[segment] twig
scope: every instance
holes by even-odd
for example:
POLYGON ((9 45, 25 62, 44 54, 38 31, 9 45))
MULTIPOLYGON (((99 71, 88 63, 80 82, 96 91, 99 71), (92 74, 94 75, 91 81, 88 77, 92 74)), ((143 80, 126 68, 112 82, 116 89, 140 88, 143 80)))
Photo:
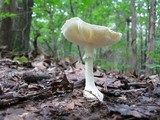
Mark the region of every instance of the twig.
POLYGON ((129 93, 141 91, 145 91, 148 89, 146 88, 139 88, 141 89, 137 89, 125 90, 109 90, 111 91, 101 90, 101 91, 104 95, 109 96, 119 97, 121 93, 122 94, 129 93))
POLYGON ((128 93, 141 91, 144 91, 148 88, 139 88, 141 89, 137 89, 125 90, 115 90, 114 92, 124 93, 128 93))
POLYGON ((93 91, 83 90, 90 93, 91 94, 95 97, 96 97, 96 99, 100 101, 96 95, 91 92, 93 91))
POLYGON ((50 88, 46 88, 48 89, 44 89, 37 93, 24 96, 20 96, 16 97, 18 96, 11 98, 13 99, 5 100, 7 99, 3 100, 4 99, 0 100, 0 107, 1 105, 0 109, 2 109, 8 106, 9 106, 19 103, 17 102, 21 102, 29 99, 33 97, 37 97, 50 90, 52 89, 50 88))
POLYGON ((140 87, 144 87, 145 86, 146 88, 146 83, 141 83, 135 82, 137 83, 128 83, 128 86, 140 87))

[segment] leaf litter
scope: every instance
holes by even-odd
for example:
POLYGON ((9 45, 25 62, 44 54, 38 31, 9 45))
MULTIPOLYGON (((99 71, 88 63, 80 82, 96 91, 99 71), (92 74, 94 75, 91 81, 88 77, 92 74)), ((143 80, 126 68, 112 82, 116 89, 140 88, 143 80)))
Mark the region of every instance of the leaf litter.
POLYGON ((84 65, 76 61, 63 60, 53 59, 47 59, 43 61, 37 60, 32 62, 28 61, 28 63, 17 63, 9 59, 2 59, 0 62, 0 120, 67 120, 99 120, 97 119, 106 120, 131 120, 144 119, 148 120, 153 119, 160 119, 160 79, 158 75, 147 76, 143 75, 139 75, 135 73, 127 73, 123 74, 112 72, 106 72, 95 67, 94 70, 94 75, 95 81, 97 86, 103 93, 105 97, 103 102, 88 100, 84 98, 82 92, 84 88, 85 84, 85 72, 84 65))

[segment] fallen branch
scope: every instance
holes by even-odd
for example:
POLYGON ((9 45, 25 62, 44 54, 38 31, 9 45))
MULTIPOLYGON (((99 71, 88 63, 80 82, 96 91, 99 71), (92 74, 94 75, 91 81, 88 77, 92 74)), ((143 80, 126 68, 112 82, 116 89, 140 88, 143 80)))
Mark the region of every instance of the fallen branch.
POLYGON ((131 93, 141 91, 145 91, 148 89, 146 88, 141 88, 139 89, 124 90, 111 90, 107 91, 105 90, 101 90, 101 91, 104 95, 109 96, 119 97, 121 95, 119 94, 131 93))
POLYGON ((42 94, 47 92, 52 89, 50 88, 46 88, 48 89, 44 89, 37 93, 24 96, 18 96, 17 98, 17 96, 10 99, 6 99, 2 100, 4 99, 0 100, 0 107, 1 105, 0 109, 3 109, 4 108, 18 103, 29 99, 41 96, 42 94))
POLYGON ((128 83, 128 86, 130 86, 138 88, 144 87, 142 88, 146 87, 146 83, 138 82, 134 83, 128 83))

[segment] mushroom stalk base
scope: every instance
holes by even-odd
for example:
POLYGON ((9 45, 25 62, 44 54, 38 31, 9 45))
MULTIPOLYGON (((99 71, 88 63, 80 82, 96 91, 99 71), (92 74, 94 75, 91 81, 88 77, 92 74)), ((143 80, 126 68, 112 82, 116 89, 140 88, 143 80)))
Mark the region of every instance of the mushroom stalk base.
POLYGON ((84 58, 85 64, 85 77, 86 79, 85 84, 85 88, 83 92, 84 97, 91 99, 102 101, 103 99, 103 94, 99 91, 94 82, 93 67, 93 55, 94 49, 90 47, 85 47, 85 54, 83 60, 84 58))

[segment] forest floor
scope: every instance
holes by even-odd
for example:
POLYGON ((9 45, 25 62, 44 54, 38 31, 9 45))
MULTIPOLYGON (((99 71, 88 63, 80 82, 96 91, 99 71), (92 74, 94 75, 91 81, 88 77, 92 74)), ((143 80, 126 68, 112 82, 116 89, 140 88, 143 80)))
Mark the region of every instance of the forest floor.
POLYGON ((97 101, 88 100, 84 98, 82 93, 85 85, 84 65, 78 62, 73 62, 62 60, 54 60, 50 59, 40 60, 36 60, 31 62, 23 63, 17 62, 10 59, 1 59, 0 62, 0 120, 160 120, 160 79, 158 75, 147 76, 143 75, 138 75, 135 73, 129 73, 121 74, 113 72, 107 72, 94 67, 94 76, 97 87, 102 91, 105 97, 103 102, 97 101))

